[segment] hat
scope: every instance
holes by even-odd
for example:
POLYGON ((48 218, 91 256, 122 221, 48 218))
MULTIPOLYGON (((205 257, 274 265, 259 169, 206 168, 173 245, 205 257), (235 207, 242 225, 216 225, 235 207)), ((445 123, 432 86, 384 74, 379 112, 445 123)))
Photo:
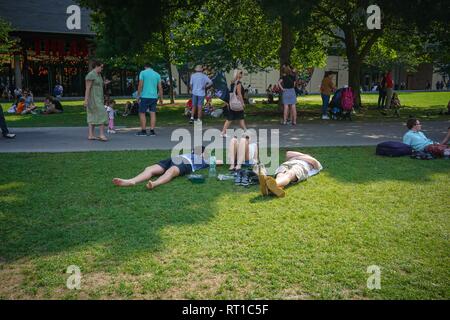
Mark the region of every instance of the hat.
POLYGON ((197 65, 194 70, 197 72, 202 72, 203 71, 203 67, 201 65, 197 65))

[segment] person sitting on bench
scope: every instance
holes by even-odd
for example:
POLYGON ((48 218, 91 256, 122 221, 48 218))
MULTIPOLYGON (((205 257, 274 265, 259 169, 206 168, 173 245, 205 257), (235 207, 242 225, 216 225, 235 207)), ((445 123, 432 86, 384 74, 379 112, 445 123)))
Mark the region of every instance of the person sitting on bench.
POLYGON ((287 151, 286 156, 287 160, 278 167, 275 173, 275 178, 259 174, 259 180, 261 193, 264 195, 268 195, 271 193, 279 197, 284 197, 286 193, 284 188, 291 183, 295 183, 303 181, 320 172, 323 168, 321 164, 318 160, 307 154, 293 151, 287 151))

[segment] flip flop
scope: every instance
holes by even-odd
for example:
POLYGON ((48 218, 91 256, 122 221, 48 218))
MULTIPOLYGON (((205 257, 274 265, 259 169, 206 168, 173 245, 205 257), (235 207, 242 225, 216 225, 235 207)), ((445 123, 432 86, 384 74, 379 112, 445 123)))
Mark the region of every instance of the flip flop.
POLYGON ((97 140, 100 138, 96 137, 88 137, 88 140, 97 140))
POLYGON ((103 142, 107 142, 109 140, 105 137, 99 137, 98 140, 103 142))
POLYGON ((261 174, 262 175, 258 175, 258 177, 260 188, 261 193, 263 196, 267 196, 269 195, 269 191, 267 187, 266 180, 266 176, 261 174))
POLYGON ((278 197, 285 197, 285 191, 277 185, 276 180, 272 177, 267 177, 266 180, 266 184, 268 189, 274 194, 278 197))

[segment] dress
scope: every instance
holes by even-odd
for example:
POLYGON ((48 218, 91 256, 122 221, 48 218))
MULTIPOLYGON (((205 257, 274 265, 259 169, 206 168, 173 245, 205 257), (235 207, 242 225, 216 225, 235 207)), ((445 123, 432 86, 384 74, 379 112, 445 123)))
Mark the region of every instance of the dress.
POLYGON ((87 123, 91 125, 97 125, 106 124, 108 121, 107 113, 104 107, 103 79, 94 69, 87 75, 85 79, 93 81, 90 93, 89 99, 89 103, 87 109, 87 123))

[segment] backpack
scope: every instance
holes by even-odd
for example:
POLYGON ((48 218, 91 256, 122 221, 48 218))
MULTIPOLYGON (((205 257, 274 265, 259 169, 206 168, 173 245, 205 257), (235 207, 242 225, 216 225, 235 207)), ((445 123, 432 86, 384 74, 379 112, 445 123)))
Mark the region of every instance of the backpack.
POLYGON ((378 144, 376 148, 376 155, 395 157, 410 155, 412 154, 412 150, 411 146, 408 145, 401 142, 395 141, 386 141, 388 142, 383 142, 378 144))
POLYGON ((344 112, 345 111, 351 111, 353 107, 353 93, 351 88, 349 87, 348 87, 344 89, 341 96, 341 106, 344 112))
POLYGON ((237 83, 234 84, 233 92, 230 93, 230 101, 229 103, 230 109, 237 112, 238 111, 243 111, 244 109, 244 107, 242 103, 238 98, 236 94, 236 91, 237 83))

